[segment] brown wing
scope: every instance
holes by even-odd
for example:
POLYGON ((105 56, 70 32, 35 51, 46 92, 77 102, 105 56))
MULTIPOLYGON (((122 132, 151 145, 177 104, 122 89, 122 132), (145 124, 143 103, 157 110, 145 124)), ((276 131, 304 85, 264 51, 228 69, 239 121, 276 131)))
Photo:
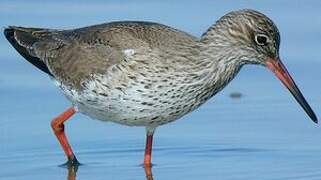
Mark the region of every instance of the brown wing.
POLYGON ((4 34, 7 39, 18 52, 27 60, 41 70, 46 73, 52 76, 52 75, 47 66, 42 60, 33 53, 32 46, 31 46, 37 39, 32 36, 31 33, 33 31, 42 31, 42 29, 28 28, 12 27, 5 28, 4 33, 4 34), (22 39, 20 40, 17 39, 22 39))
POLYGON ((122 60, 123 56, 116 43, 114 43, 103 35, 100 28, 99 30, 94 28, 71 30, 63 31, 35 28, 14 27, 12 26, 5 29, 4 33, 7 39, 20 54, 27 60, 41 70, 66 84, 71 84, 75 86, 79 86, 82 79, 86 78, 94 73, 101 73, 112 65, 117 63, 122 60))
POLYGON ((15 48, 30 62, 45 72, 53 76, 65 84, 70 84, 75 88, 80 87, 83 80, 88 78, 93 74, 103 74, 111 66, 124 60, 123 49, 136 49, 140 48, 164 50, 170 49, 177 44, 186 44, 195 42, 196 38, 178 30, 160 24, 144 22, 115 22, 71 30, 62 31, 54 30, 29 28, 13 27, 8 28, 11 33, 10 39, 15 48))

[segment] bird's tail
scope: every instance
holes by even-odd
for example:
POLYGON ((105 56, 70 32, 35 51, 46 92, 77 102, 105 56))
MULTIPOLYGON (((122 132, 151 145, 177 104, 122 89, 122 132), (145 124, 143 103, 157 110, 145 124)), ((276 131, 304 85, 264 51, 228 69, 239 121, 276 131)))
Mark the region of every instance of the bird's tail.
POLYGON ((39 32, 44 32, 48 31, 46 29, 32 28, 26 28, 20 27, 10 26, 4 29, 4 34, 6 38, 17 51, 27 60, 32 64, 44 72, 45 72, 50 75, 52 75, 49 70, 45 62, 38 57, 37 56, 33 48, 33 45, 41 39, 41 36, 39 36, 39 32), (38 35, 33 35, 36 31, 38 35))

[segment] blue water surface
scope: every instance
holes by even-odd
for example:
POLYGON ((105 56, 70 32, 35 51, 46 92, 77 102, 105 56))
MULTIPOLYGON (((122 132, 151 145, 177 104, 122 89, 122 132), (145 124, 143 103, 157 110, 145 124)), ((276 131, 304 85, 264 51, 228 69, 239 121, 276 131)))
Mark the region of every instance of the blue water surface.
MULTIPOLYGON (((312 122, 279 81, 265 68, 252 65, 244 67, 240 73, 229 86, 196 111, 173 123, 158 128, 155 134, 153 157, 153 179, 158 180, 184 179, 189 180, 201 179, 238 180, 293 180, 321 180, 321 128, 312 122), (244 95, 238 99, 230 99, 229 93, 240 92, 244 95)), ((30 65, 12 48, 2 34, 0 36, 0 179, 7 180, 49 180, 72 179, 84 180, 113 179, 126 180, 146 179, 145 170, 139 165, 142 161, 145 141, 145 129, 138 127, 134 128, 92 120, 80 113, 66 123, 66 131, 77 157, 84 165, 80 166, 76 174, 58 166, 65 161, 64 154, 50 128, 50 120, 71 105, 46 75, 30 65)), ((72 28, 118 20, 147 20, 166 24, 183 30, 194 35, 199 36, 220 17, 229 11, 247 8, 259 10, 274 20, 280 31, 282 40, 280 54, 288 69, 317 115, 320 115, 321 93, 321 77, 320 73, 321 59, 321 10, 321 1, 245 1, 228 2, 207 0, 201 1, 182 0, 174 1, 167 0, 161 1, 99 0, 83 1, 1 0, 0 5, 0 26, 16 25, 29 27, 72 28)))

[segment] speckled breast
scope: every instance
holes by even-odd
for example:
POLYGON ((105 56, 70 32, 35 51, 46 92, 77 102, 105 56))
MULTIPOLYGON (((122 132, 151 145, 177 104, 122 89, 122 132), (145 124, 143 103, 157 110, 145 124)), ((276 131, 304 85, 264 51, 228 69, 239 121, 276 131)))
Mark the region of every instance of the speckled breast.
POLYGON ((130 126, 157 126, 171 122, 177 119, 196 108, 203 103, 214 94, 214 90, 203 91, 204 83, 187 84, 182 82, 185 78, 172 75, 164 75, 160 78, 149 76, 138 75, 132 76, 130 74, 125 77, 119 75, 110 75, 102 75, 93 77, 86 82, 82 92, 78 92, 60 84, 60 87, 66 96, 80 112, 92 118, 104 121, 110 121, 130 126))

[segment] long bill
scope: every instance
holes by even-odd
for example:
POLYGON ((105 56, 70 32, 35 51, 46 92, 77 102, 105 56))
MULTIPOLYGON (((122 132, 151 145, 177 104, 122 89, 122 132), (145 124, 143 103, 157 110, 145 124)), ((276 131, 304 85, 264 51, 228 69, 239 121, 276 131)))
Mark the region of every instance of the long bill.
POLYGON ((296 100, 301 106, 309 116, 313 122, 318 123, 318 120, 315 114, 307 102, 297 86, 292 78, 283 64, 280 59, 273 59, 271 58, 266 61, 266 65, 281 81, 288 89, 295 98, 296 100))

